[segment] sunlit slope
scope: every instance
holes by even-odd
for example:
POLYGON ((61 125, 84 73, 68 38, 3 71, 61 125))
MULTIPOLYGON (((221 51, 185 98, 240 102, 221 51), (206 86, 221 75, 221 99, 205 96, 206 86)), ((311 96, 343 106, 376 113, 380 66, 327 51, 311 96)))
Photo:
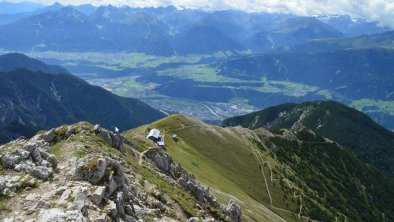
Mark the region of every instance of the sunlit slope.
MULTIPOLYGON (((270 200, 260 166, 260 161, 256 156, 259 151, 258 145, 255 140, 259 139, 255 132, 245 129, 236 129, 230 128, 226 129, 209 125, 194 119, 178 115, 175 115, 146 126, 141 127, 126 133, 127 137, 137 144, 138 149, 142 150, 155 145, 145 139, 148 129, 154 128, 158 128, 165 134, 166 142, 166 149, 169 154, 187 170, 195 174, 196 178, 211 187, 217 197, 225 203, 230 198, 237 199, 243 207, 245 218, 251 221, 285 221, 263 205, 269 206, 270 200), (177 143, 171 138, 174 133, 179 137, 177 143)), ((294 220, 292 214, 285 213, 286 220, 294 220)), ((279 198, 281 192, 271 192, 272 195, 279 198)), ((293 203, 289 203, 289 208, 293 208, 296 212, 296 205, 293 203)), ((269 181, 267 181, 269 186, 276 187, 269 181)), ((264 169, 266 174, 269 175, 269 169, 264 169)), ((277 205, 284 205, 280 200, 277 205)), ((277 189, 281 190, 278 185, 277 189)))
POLYGON ((394 194, 391 188, 394 187, 393 181, 379 173, 375 168, 363 164, 352 154, 334 143, 315 135, 312 131, 304 130, 285 130, 276 135, 263 129, 251 130, 238 127, 232 128, 224 128, 209 125, 194 119, 178 115, 174 115, 157 122, 126 132, 126 137, 137 146, 140 151, 157 145, 145 138, 149 129, 157 128, 165 134, 166 151, 187 170, 195 175, 198 180, 208 185, 218 198, 224 203, 230 198, 236 199, 241 204, 245 221, 306 221, 310 219, 321 221, 376 221, 391 220, 394 211, 392 205, 394 194), (177 134, 178 141, 172 139, 173 133, 177 134))

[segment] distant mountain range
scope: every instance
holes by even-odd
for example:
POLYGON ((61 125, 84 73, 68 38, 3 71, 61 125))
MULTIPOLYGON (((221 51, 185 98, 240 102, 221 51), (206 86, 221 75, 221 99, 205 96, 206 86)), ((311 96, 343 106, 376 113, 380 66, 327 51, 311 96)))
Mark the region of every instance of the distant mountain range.
POLYGON ((226 119, 223 123, 224 126, 238 126, 238 125, 252 129, 263 127, 272 131, 277 132, 286 129, 298 129, 306 128, 311 130, 318 135, 334 141, 348 148, 358 156, 361 160, 378 168, 392 177, 394 177, 394 133, 378 125, 367 116, 361 112, 333 101, 319 101, 317 102, 310 102, 298 104, 285 104, 272 107, 253 113, 242 116, 226 119))
POLYGON ((294 46, 283 50, 283 51, 298 52, 325 52, 342 50, 349 49, 377 48, 394 49, 394 31, 390 31, 383 33, 370 35, 366 35, 349 38, 339 39, 325 39, 313 40, 306 43, 294 46))
POLYGON ((0 48, 8 50, 19 50, 24 51, 33 50, 90 51, 125 51, 167 56, 181 54, 209 54, 217 52, 239 52, 248 50, 259 53, 282 47, 287 47, 305 43, 311 40, 346 37, 383 32, 389 29, 380 27, 377 23, 360 20, 354 21, 345 16, 327 19, 322 17, 301 17, 283 14, 256 13, 252 14, 236 11, 230 11, 206 12, 186 9, 178 11, 175 7, 143 8, 138 8, 106 6, 96 7, 90 5, 66 6, 57 3, 51 6, 28 12, 13 14, 0 15, 0 48), (341 19, 346 22, 336 21, 341 19), (350 32, 346 31, 351 27, 350 32))
MULTIPOLYGON (((285 53, 277 53, 247 56, 221 63, 216 66, 221 75, 233 78, 248 80, 261 80, 261 78, 266 78, 273 81, 287 81, 300 83, 312 86, 316 86, 323 90, 328 90, 328 93, 317 92, 317 95, 327 98, 333 99, 348 104, 355 100, 369 99, 376 100, 391 101, 394 99, 393 95, 394 85, 394 70, 392 64, 394 57, 394 51, 388 48, 355 48, 355 49, 331 51, 327 52, 315 52, 313 53, 292 51, 285 53)), ((394 117, 381 112, 371 111, 369 114, 377 121, 390 129, 394 128, 394 117)), ((265 106, 263 97, 251 96, 250 101, 258 106, 265 106)), ((388 33, 379 35, 387 35, 388 33)))
POLYGON ((2 143, 21 136, 32 136, 38 130, 54 127, 60 124, 68 123, 72 123, 84 120, 88 120, 94 123, 98 123, 109 128, 117 127, 122 130, 148 123, 165 116, 164 114, 135 99, 119 97, 99 87, 92 86, 80 79, 70 74, 60 67, 53 66, 49 66, 20 54, 9 54, 0 57, 0 108, 0 116, 2 117, 0 123, 0 142, 2 143))

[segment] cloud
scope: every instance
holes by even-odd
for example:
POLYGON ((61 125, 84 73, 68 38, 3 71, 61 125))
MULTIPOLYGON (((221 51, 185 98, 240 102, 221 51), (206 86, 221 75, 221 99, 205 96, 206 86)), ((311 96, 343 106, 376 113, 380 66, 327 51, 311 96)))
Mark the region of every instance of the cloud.
MULTIPOLYGON (((347 14, 353 17, 359 17, 371 20, 378 21, 383 25, 394 27, 394 0, 343 0, 339 1, 335 0, 57 0, 64 4, 77 4, 90 3, 96 5, 105 5, 109 4, 116 5, 127 5, 135 7, 155 7, 173 5, 180 8, 195 8, 211 10, 236 9, 251 12, 275 12, 290 13, 307 16, 317 14, 347 14)), ((46 4, 50 4, 54 2, 53 0, 32 0, 32 1, 46 4)), ((25 0, 10 0, 16 2, 25 0)))

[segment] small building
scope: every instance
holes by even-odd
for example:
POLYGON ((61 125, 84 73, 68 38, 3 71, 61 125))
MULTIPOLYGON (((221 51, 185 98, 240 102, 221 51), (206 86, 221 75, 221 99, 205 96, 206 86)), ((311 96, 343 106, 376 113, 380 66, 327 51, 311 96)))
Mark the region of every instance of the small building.
POLYGON ((172 138, 176 143, 178 141, 178 137, 177 134, 173 134, 172 137, 172 138))
POLYGON ((164 138, 163 134, 162 136, 160 130, 156 129, 151 129, 148 134, 146 138, 151 140, 161 147, 163 148, 165 145, 164 138))
POLYGON ((156 129, 151 129, 146 138, 151 140, 155 142, 156 142, 162 139, 161 138, 160 130, 156 129))
POLYGON ((158 145, 163 148, 165 145, 164 138, 156 143, 158 144, 158 145))

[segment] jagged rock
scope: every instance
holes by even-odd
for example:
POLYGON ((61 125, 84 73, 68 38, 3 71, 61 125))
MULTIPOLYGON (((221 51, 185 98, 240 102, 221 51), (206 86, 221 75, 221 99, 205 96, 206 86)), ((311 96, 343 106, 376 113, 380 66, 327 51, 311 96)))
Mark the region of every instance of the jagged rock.
POLYGON ((114 176, 111 175, 110 178, 108 186, 109 192, 108 191, 108 196, 111 196, 114 191, 118 188, 118 185, 116 181, 114 176))
POLYGON ((94 190, 90 196, 90 199, 92 203, 98 206, 100 205, 105 193, 106 188, 103 186, 93 187, 94 190))
POLYGON ((168 175, 177 180, 180 185, 185 188, 195 196, 197 200, 203 202, 207 202, 216 206, 220 206, 217 202, 215 197, 211 194, 210 195, 209 189, 204 187, 200 183, 196 182, 194 176, 185 172, 179 164, 175 164, 170 156, 158 149, 152 148, 144 153, 145 157, 151 160, 156 167, 164 172, 168 175))
POLYGON ((65 134, 65 138, 68 138, 74 134, 75 132, 74 128, 72 126, 68 126, 65 134))
POLYGON ((23 172, 28 173, 31 169, 32 167, 25 163, 21 163, 21 164, 16 165, 14 169, 15 171, 19 172, 23 172))
MULTIPOLYGON (((95 185, 97 185, 105 174, 106 173, 107 165, 107 160, 104 158, 97 158, 95 159, 90 159, 89 162, 89 166, 84 166, 83 163, 80 167, 79 171, 88 171, 86 172, 81 172, 84 175, 81 175, 83 179, 84 180, 89 182, 95 185), (88 167, 87 169, 85 168, 88 167)), ((78 175, 80 172, 77 172, 78 175)))
POLYGON ((134 215, 135 213, 135 212, 132 206, 128 204, 125 206, 125 211, 127 215, 134 215))
POLYGON ((35 208, 38 209, 43 209, 41 208, 49 209, 51 205, 50 204, 49 202, 42 200, 40 200, 36 203, 35 208))
POLYGON ((6 185, 7 181, 5 177, 1 176, 0 177, 0 193, 5 187, 6 189, 6 185))
POLYGON ((118 192, 116 198, 116 207, 118 215, 120 215, 122 217, 126 216, 125 215, 125 199, 122 192, 118 192))
POLYGON ((66 188, 62 193, 60 197, 57 201, 57 205, 63 207, 67 207, 68 200, 72 198, 71 196, 72 194, 72 190, 68 188, 66 188))
POLYGON ((49 143, 52 142, 55 137, 54 129, 52 129, 50 130, 44 134, 43 133, 42 138, 44 141, 49 143))
POLYGON ((113 217, 116 217, 117 215, 117 207, 114 201, 110 200, 106 200, 108 201, 108 203, 105 207, 104 209, 113 217))
POLYGON ((15 154, 19 156, 23 159, 27 159, 29 157, 30 153, 28 151, 21 149, 17 149, 15 153, 15 154))
POLYGON ((157 167, 157 168, 170 175, 174 178, 176 179, 181 171, 182 171, 182 169, 179 164, 175 164, 170 156, 165 153, 161 152, 160 150, 156 149, 153 148, 145 152, 145 156, 153 162, 157 167))
POLYGON ((21 160, 21 157, 16 155, 3 155, 1 159, 2 162, 5 167, 13 169, 17 163, 18 164, 21 160))
POLYGON ((52 164, 52 166, 56 168, 57 167, 58 161, 55 155, 51 154, 49 154, 47 158, 47 161, 52 164))
POLYGON ((110 146, 122 152, 125 152, 124 148, 123 144, 124 145, 125 140, 123 136, 119 134, 115 134, 110 131, 106 130, 107 129, 102 129, 99 125, 95 125, 93 131, 100 137, 110 146))
POLYGON ((42 166, 38 166, 34 168, 33 168, 31 172, 32 175, 40 179, 45 180, 49 179, 52 175, 52 170, 53 169, 42 166))
POLYGON ((16 189, 14 187, 10 188, 7 188, 3 189, 2 194, 1 192, 2 195, 10 197, 10 196, 14 196, 15 195, 14 191, 12 191, 16 189), (12 188, 13 190, 11 190, 12 188))
POLYGON ((61 194, 62 196, 63 192, 68 188, 65 186, 61 186, 63 187, 58 187, 60 188, 56 189, 55 194, 56 195, 60 196, 61 194))
POLYGON ((24 145, 23 148, 25 150, 29 152, 32 159, 35 163, 40 163, 42 160, 42 158, 37 144, 29 141, 29 142, 24 145))
POLYGON ((75 211, 64 211, 58 208, 54 208, 46 210, 41 210, 39 214, 39 217, 37 221, 44 222, 54 222, 52 221, 66 222, 70 221, 77 222, 86 222, 87 220, 83 215, 81 211, 73 210, 75 211))
POLYGON ((242 214, 240 205, 238 205, 235 201, 231 199, 227 206, 225 207, 225 211, 230 218, 235 222, 241 222, 242 220, 242 214))
POLYGON ((142 207, 141 207, 137 205, 133 205, 134 211, 135 211, 135 215, 140 218, 150 214, 150 213, 149 209, 142 207))
POLYGON ((99 131, 98 136, 100 136, 108 145, 112 147, 113 145, 110 133, 106 130, 100 130, 100 133, 99 131))
POLYGON ((209 189, 204 187, 197 183, 192 175, 185 173, 179 178, 179 180, 178 181, 180 185, 184 187, 192 193, 197 199, 198 200, 202 202, 206 202, 210 203, 214 201, 214 199, 209 192, 209 189))
POLYGON ((85 202, 87 198, 88 191, 87 187, 80 186, 76 187, 73 190, 74 201, 70 209, 77 210, 81 211, 84 206, 85 206, 85 202))
POLYGON ((40 164, 42 166, 48 167, 49 166, 49 162, 47 160, 43 159, 40 164))
POLYGON ((33 208, 29 209, 26 211, 27 216, 28 215, 30 215, 36 212, 37 210, 33 208))

